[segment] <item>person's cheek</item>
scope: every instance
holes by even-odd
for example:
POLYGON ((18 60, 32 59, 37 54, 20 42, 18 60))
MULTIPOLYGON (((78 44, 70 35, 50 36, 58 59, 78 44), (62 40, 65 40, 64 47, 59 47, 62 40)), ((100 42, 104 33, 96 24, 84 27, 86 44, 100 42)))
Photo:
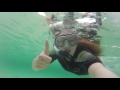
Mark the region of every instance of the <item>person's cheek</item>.
POLYGON ((71 50, 70 54, 73 55, 74 55, 74 54, 76 50, 76 46, 73 47, 69 50, 71 50))
POLYGON ((73 55, 74 53, 74 48, 72 46, 70 49, 70 54, 73 55))

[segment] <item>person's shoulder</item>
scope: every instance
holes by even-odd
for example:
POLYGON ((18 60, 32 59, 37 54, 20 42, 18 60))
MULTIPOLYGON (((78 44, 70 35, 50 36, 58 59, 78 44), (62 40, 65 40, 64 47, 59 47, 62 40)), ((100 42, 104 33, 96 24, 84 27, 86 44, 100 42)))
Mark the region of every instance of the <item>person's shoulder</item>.
POLYGON ((76 62, 84 62, 92 59, 96 57, 96 56, 89 52, 85 50, 81 51, 78 55, 76 60, 78 61, 76 62))

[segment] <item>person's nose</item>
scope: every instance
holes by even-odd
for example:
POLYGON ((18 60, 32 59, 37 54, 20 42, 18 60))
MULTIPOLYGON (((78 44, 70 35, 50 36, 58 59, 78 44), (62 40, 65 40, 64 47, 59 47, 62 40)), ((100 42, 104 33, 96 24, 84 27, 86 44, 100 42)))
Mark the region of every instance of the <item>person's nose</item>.
POLYGON ((64 45, 65 48, 69 48, 70 46, 69 42, 67 41, 69 40, 65 40, 64 45))
POLYGON ((70 50, 70 46, 68 41, 66 40, 64 43, 64 49, 63 47, 64 51, 65 51, 69 52, 70 50))

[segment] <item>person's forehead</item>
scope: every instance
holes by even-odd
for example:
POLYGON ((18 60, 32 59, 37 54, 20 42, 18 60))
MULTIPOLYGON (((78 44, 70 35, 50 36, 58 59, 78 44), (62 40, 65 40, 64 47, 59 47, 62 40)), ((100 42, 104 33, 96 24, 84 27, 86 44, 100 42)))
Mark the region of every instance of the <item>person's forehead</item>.
POLYGON ((75 30, 66 29, 63 29, 55 31, 54 36, 56 36, 68 34, 77 34, 77 31, 75 30))
POLYGON ((66 30, 60 30, 61 32, 61 34, 66 33, 66 34, 71 33, 75 33, 75 30, 70 30, 64 29, 66 30))

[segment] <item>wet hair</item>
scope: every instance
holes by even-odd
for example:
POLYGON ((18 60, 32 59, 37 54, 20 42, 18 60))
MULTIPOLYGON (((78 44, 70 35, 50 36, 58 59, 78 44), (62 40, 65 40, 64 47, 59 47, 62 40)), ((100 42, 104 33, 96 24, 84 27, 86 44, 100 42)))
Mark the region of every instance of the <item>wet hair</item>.
POLYGON ((78 45, 82 48, 86 48, 84 49, 88 50, 94 54, 94 55, 99 56, 101 55, 102 51, 102 50, 99 44, 97 44, 88 40, 81 37, 78 37, 79 41, 78 40, 78 45))

